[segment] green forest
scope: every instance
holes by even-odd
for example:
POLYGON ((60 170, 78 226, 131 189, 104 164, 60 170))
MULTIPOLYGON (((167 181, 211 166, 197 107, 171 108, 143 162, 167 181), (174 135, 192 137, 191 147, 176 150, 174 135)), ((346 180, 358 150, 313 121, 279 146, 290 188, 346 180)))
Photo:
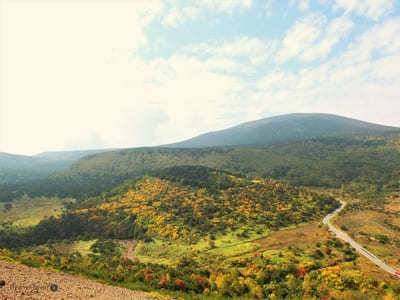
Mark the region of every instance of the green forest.
MULTIPOLYGON (((6 219, 0 222, 0 258, 18 262, 37 267, 46 267, 81 275, 114 285, 160 293, 166 297, 189 299, 379 299, 400 293, 400 284, 389 277, 374 276, 371 267, 350 246, 337 239, 320 223, 323 217, 339 207, 338 197, 350 202, 344 215, 348 218, 351 213, 367 214, 372 210, 384 214, 383 226, 395 230, 400 226, 396 220, 397 213, 385 211, 387 205, 396 210, 397 197, 400 193, 400 135, 391 133, 376 135, 322 137, 270 145, 196 148, 178 148, 160 147, 116 150, 83 157, 66 170, 60 170, 44 176, 37 176, 23 182, 11 182, 0 184, 0 207, 6 219), (123 242, 128 240, 134 244, 130 258, 123 242), (40 215, 35 214, 35 203, 43 210, 40 215), (20 214, 20 218, 13 216, 13 212, 20 214)), ((351 233, 365 237, 374 243, 396 247, 396 240, 375 229, 370 233, 351 233)))
POLYGON ((186 165, 204 166, 227 171, 249 177, 260 177, 266 179, 277 179, 285 181, 293 185, 314 187, 335 188, 348 187, 352 190, 361 185, 363 190, 366 185, 377 193, 381 193, 400 189, 400 155, 398 142, 400 138, 397 134, 383 134, 378 136, 332 137, 313 139, 299 142, 257 147, 222 147, 182 149, 166 148, 144 148, 113 151, 84 158, 77 162, 68 170, 59 172, 42 179, 33 180, 27 183, 17 184, 2 184, 0 191, 0 201, 9 201, 26 193, 31 196, 48 196, 71 197, 83 199, 92 196, 97 196, 121 184, 126 180, 170 167, 186 165))

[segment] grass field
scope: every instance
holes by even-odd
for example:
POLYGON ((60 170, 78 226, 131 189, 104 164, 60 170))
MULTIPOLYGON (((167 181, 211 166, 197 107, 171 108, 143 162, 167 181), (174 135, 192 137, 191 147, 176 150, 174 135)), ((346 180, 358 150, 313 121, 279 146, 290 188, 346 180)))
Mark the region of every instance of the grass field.
POLYGON ((222 266, 245 257, 262 254, 278 261, 282 260, 282 254, 287 259, 292 259, 294 250, 287 250, 293 248, 300 249, 297 254, 299 259, 310 260, 309 256, 316 248, 316 244, 320 241, 324 241, 331 237, 327 230, 317 223, 313 223, 285 228, 278 231, 270 231, 266 230, 263 232, 259 229, 242 228, 233 232, 229 232, 223 235, 216 235, 214 239, 206 238, 201 240, 195 244, 185 244, 181 242, 165 242, 161 240, 155 240, 149 243, 139 242, 133 254, 133 257, 144 263, 156 263, 170 265, 176 265, 179 259, 187 255, 195 256, 198 261, 205 264, 222 266), (245 231, 245 237, 242 236, 245 231))
POLYGON ((54 244, 53 245, 56 249, 62 253, 67 254, 71 254, 77 252, 81 254, 83 256, 85 256, 92 253, 90 249, 90 247, 97 241, 95 240, 84 241, 82 240, 77 240, 79 241, 75 241, 72 243, 62 243, 62 242, 54 244))
POLYGON ((10 222, 15 225, 24 227, 29 226, 35 225, 45 218, 51 216, 55 216, 61 214, 64 207, 63 203, 66 201, 69 202, 74 201, 74 199, 62 199, 55 197, 48 198, 46 197, 32 198, 25 196, 21 197, 21 198, 10 203, 11 207, 8 210, 5 203, 0 203, 0 222, 10 222))
POLYGON ((155 240, 149 243, 139 242, 132 256, 142 262, 150 262, 171 265, 175 265, 179 259, 186 255, 196 255, 200 260, 204 257, 213 257, 222 261, 227 258, 244 256, 255 252, 260 247, 254 241, 269 234, 269 231, 264 228, 264 232, 259 228, 250 228, 242 227, 241 229, 224 234, 216 235, 214 239, 208 237, 201 240, 195 244, 188 244, 181 242, 165 242, 161 240, 155 240))
POLYGON ((376 211, 366 210, 364 211, 353 211, 337 218, 335 222, 338 227, 343 229, 359 243, 390 265, 400 269, 400 232, 392 229, 384 221, 389 222, 398 221, 398 218, 392 215, 376 211))
POLYGON ((260 244, 262 250, 279 250, 285 248, 289 246, 296 247, 300 247, 303 249, 310 249, 314 247, 317 242, 329 238, 329 234, 325 228, 321 227, 316 223, 310 223, 293 229, 283 230, 278 231, 273 233, 267 237, 255 241, 260 244))

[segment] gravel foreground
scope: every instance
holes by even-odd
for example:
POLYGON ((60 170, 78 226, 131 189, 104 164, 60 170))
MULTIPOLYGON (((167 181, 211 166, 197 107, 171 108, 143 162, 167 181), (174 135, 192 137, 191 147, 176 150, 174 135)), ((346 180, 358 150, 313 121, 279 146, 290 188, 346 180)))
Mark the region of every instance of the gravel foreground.
POLYGON ((151 299, 140 292, 118 287, 110 286, 91 280, 64 273, 41 269, 28 267, 20 264, 15 264, 0 260, 0 300, 23 299, 36 299, 45 300, 55 299, 59 300, 64 299, 102 299, 106 300, 119 299, 150 300, 151 299))

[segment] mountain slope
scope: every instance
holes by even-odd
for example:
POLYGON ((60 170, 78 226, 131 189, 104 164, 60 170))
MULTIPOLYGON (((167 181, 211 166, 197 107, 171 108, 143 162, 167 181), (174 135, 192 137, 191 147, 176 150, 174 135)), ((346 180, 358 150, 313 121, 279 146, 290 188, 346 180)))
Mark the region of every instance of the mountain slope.
MULTIPOLYGON (((0 201, 9 201, 25 193, 31 196, 53 196, 81 198, 98 195, 120 184, 124 181, 160 169, 185 165, 204 166, 252 176, 285 180, 296 185, 330 187, 338 187, 354 183, 370 184, 374 190, 381 190, 385 186, 391 189, 400 188, 400 153, 399 148, 400 133, 394 133, 397 129, 329 115, 289 115, 281 117, 271 123, 286 124, 281 131, 283 136, 289 132, 288 124, 292 124, 292 139, 295 135, 293 132, 310 124, 310 120, 315 117, 319 120, 325 119, 327 133, 332 129, 332 124, 337 122, 335 132, 345 132, 344 128, 353 128, 341 136, 320 137, 298 141, 289 141, 277 136, 283 142, 267 145, 190 148, 157 147, 116 150, 84 157, 72 165, 70 169, 29 184, 2 186, 0 190, 0 201), (364 134, 350 134, 357 132, 364 134)), ((237 128, 261 128, 259 123, 263 124, 271 121, 262 120, 240 126, 237 128)), ((357 187, 361 191, 366 189, 357 187)))
POLYGON ((400 131, 400 128, 385 126, 334 115, 326 114, 290 114, 286 115, 272 117, 246 123, 220 131, 211 132, 180 142, 168 145, 166 146, 179 148, 226 146, 247 145, 262 145, 304 140, 312 138, 332 136, 355 135, 364 135, 400 131))
POLYGON ((31 196, 52 196, 81 198, 98 195, 133 177, 156 172, 160 169, 186 165, 203 166, 254 176, 286 180, 295 185, 330 187, 339 188, 342 184, 359 183, 373 185, 379 190, 385 186, 391 189, 400 188, 400 152, 397 148, 395 141, 400 140, 400 135, 382 135, 354 138, 323 138, 285 144, 255 147, 244 147, 190 148, 183 149, 165 148, 152 148, 130 149, 108 152, 87 157, 75 163, 70 169, 29 184, 14 186, 3 186, 0 190, 0 201, 9 201, 21 194, 25 193, 31 196), (17 196, 14 191, 19 191, 17 196))
POLYGON ((35 155, 34 157, 40 158, 44 158, 49 160, 66 161, 72 161, 74 162, 82 158, 87 156, 110 151, 117 149, 96 149, 94 150, 87 150, 65 151, 53 151, 43 152, 35 155))
POLYGON ((0 152, 0 184, 14 184, 28 182, 30 181, 47 177, 51 173, 68 169, 74 163, 80 159, 88 156, 113 150, 111 149, 103 149, 101 150, 67 151, 63 151, 45 152, 32 156, 18 155, 0 152))
POLYGON ((32 179, 43 178, 55 171, 68 169, 72 165, 73 161, 52 161, 44 158, 27 156, 21 155, 16 155, 2 152, 0 155, 0 184, 9 183, 13 183, 11 184, 26 182, 32 180, 32 179))
POLYGON ((56 239, 75 238, 81 234, 93 238, 138 238, 155 237, 175 240, 181 238, 188 241, 207 236, 211 232, 240 229, 242 226, 278 228, 319 219, 340 204, 332 197, 321 195, 277 181, 260 179, 252 180, 219 170, 203 167, 187 166, 159 170, 150 176, 143 176, 129 181, 97 197, 85 199, 70 204, 70 209, 58 218, 47 218, 34 227, 27 228, 25 232, 17 236, 12 232, 8 234, 0 229, 0 247, 7 245, 14 247, 45 243, 51 238, 56 239))
POLYGON ((39 166, 47 162, 47 160, 39 158, 35 158, 30 156, 19 155, 6 153, 4 152, 0 152, 0 169, 21 169, 29 167, 33 167, 39 166))

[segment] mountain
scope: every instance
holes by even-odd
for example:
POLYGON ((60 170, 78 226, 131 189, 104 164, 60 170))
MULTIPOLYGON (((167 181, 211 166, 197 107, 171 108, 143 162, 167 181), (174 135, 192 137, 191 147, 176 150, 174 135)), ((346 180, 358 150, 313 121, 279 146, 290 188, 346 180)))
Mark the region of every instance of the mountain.
POLYGON ((196 137, 180 142, 168 145, 168 147, 185 148, 248 145, 263 145, 281 143, 304 140, 312 138, 351 135, 366 135, 393 132, 400 132, 400 128, 384 126, 330 114, 289 114, 287 115, 277 116, 249 122, 230 128, 224 130, 206 133, 196 137))
POLYGON ((82 158, 87 156, 110 151, 117 149, 96 149, 94 150, 87 150, 65 151, 55 151, 43 152, 35 155, 34 157, 40 158, 44 158, 49 160, 53 160, 62 161, 60 160, 74 162, 82 158))
POLYGON ((146 174, 151 174, 161 169, 187 165, 196 166, 203 166, 227 171, 243 175, 284 180, 298 186, 313 186, 339 188, 343 185, 351 185, 355 192, 369 193, 368 198, 379 200, 374 191, 381 193, 387 190, 400 189, 400 152, 397 144, 400 139, 400 134, 391 134, 362 137, 351 137, 341 138, 337 137, 321 138, 283 144, 253 147, 237 147, 179 148, 149 148, 127 149, 98 154, 86 157, 75 163, 70 169, 53 174, 47 178, 16 186, 0 187, 0 202, 9 201, 25 193, 31 196, 48 196, 71 197, 81 199, 90 196, 96 196, 130 179, 146 174))
POLYGON ((0 169, 21 169, 29 167, 37 166, 47 162, 45 159, 30 157, 32 156, 27 156, 21 155, 11 154, 3 152, 0 152, 0 169))
POLYGON ((38 179, 45 178, 52 173, 68 169, 75 162, 84 157, 112 150, 110 149, 103 149, 101 150, 69 151, 63 151, 45 152, 32 156, 18 155, 0 152, 0 184, 13 184, 22 183, 38 179))
POLYGON ((81 198, 98 195, 120 184, 126 180, 165 168, 187 165, 208 167, 245 175, 284 180, 296 185, 338 188, 344 185, 357 184, 357 191, 367 191, 364 184, 371 185, 371 191, 382 191, 387 188, 394 189, 400 188, 400 152, 398 146, 400 135, 396 128, 377 125, 330 115, 287 115, 237 126, 235 130, 242 128, 266 128, 258 124, 282 124, 282 130, 274 130, 283 136, 276 135, 276 143, 256 145, 195 148, 184 148, 162 147, 123 149, 86 156, 76 162, 68 169, 37 181, 17 186, 2 187, 0 193, 0 201, 8 201, 23 193, 33 196, 53 196, 81 198), (314 132, 325 132, 325 136, 306 139, 304 133, 302 141, 300 133, 296 138, 295 132, 312 124, 311 119, 319 128, 310 130, 314 132), (336 124, 333 132, 333 126, 324 125, 326 130, 322 131, 322 124, 336 124))
POLYGON ((43 178, 55 171, 68 169, 71 166, 72 162, 66 161, 51 161, 44 158, 12 154, 1 152, 0 155, 0 184, 7 184, 11 183, 13 184, 26 182, 35 179, 39 178, 43 178))
MULTIPOLYGON (((361 264, 357 254, 350 246, 331 236, 326 227, 319 225, 321 219, 340 205, 333 197, 342 197, 348 202, 346 216, 365 212, 379 215, 377 231, 360 230, 353 218, 340 227, 354 236, 368 238, 380 247, 391 247, 389 253, 396 253, 398 244, 395 238, 399 227, 388 219, 396 214, 384 208, 394 206, 400 193, 400 134, 394 129, 368 123, 342 126, 337 125, 334 134, 331 125, 326 126, 323 136, 306 138, 307 134, 293 138, 294 132, 310 121, 301 119, 293 123, 292 133, 282 125, 282 138, 275 143, 196 148, 165 148, 160 147, 117 150, 84 156, 67 170, 56 172, 47 177, 21 184, 0 186, 0 203, 4 215, 21 215, 14 212, 24 198, 31 201, 33 207, 37 208, 38 196, 56 196, 65 207, 61 215, 44 218, 34 226, 22 227, 9 222, 0 222, 0 248, 6 248, 1 252, 0 259, 9 259, 36 267, 45 267, 82 275, 116 285, 147 290, 159 290, 175 297, 210 299, 297 299, 314 298, 325 299, 331 294, 340 299, 384 298, 386 289, 398 294, 400 286, 384 281, 381 273, 363 271, 369 266, 361 264), (383 225, 394 232, 389 235, 380 231, 383 225), (304 186, 318 186, 323 188, 313 191, 304 186), (67 201, 64 197, 75 197, 75 201, 67 201), (327 191, 326 187, 341 188, 327 191)), ((3 156, 7 163, 41 161, 57 163, 68 155, 57 153, 50 158, 3 156)))

